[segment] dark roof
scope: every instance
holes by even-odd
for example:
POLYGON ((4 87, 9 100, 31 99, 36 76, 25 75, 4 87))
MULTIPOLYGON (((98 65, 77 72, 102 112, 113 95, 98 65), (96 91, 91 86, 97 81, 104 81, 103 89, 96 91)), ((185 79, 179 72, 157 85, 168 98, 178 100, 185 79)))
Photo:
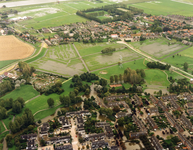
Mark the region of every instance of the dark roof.
POLYGON ((29 139, 32 138, 37 137, 37 134, 28 134, 24 135, 21 135, 21 138, 25 139, 29 139))
POLYGON ((67 145, 61 146, 55 148, 55 150, 73 150, 73 148, 71 144, 67 145))
POLYGON ((111 146, 110 150, 119 150, 118 146, 111 146))

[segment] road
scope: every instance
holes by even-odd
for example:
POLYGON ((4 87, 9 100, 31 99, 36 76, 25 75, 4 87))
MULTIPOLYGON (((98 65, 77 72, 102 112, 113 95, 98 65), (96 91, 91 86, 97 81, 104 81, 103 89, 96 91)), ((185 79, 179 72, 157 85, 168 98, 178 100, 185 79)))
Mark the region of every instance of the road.
POLYGON ((87 66, 85 62, 82 58, 80 54, 74 44, 73 45, 80 59, 88 72, 90 72, 90 71, 87 66))
MULTIPOLYGON (((116 43, 125 44, 126 45, 131 49, 137 53, 151 60, 152 61, 158 62, 162 64, 166 65, 167 63, 161 61, 151 57, 146 54, 145 54, 139 50, 135 48, 129 44, 123 41, 119 41, 116 43)), ((189 76, 193 78, 193 75, 190 74, 178 68, 171 65, 171 67, 173 70, 182 72, 184 74, 189 76)), ((176 73, 180 74, 177 72, 176 72, 176 73)))
MULTIPOLYGON (((6 7, 10 7, 25 6, 30 5, 43 4, 48 3, 57 2, 58 0, 24 0, 23 1, 9 2, 11 1, 7 2, 4 2, 0 3, 0 7, 2 7, 4 4, 6 7)), ((66 0, 60 0, 58 1, 68 1, 66 0)))

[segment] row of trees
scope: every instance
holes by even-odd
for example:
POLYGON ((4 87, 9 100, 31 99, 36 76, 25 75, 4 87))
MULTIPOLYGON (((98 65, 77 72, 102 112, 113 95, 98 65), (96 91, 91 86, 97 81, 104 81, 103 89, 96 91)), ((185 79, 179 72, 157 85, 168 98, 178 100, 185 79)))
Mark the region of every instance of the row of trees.
POLYGON ((89 13, 90 16, 95 16, 93 17, 102 16, 105 14, 104 11, 101 11, 97 12, 89 13))
POLYGON ((4 82, 1 83, 0 86, 0 98, 2 96, 6 93, 13 90, 14 88, 14 82, 13 84, 12 79, 8 78, 4 79, 4 82))
POLYGON ((103 55, 104 54, 113 53, 115 50, 115 48, 108 47, 106 48, 101 51, 103 55))
MULTIPOLYGON (((91 82, 93 80, 98 80, 99 78, 100 77, 96 76, 97 75, 92 73, 86 72, 88 73, 84 73, 80 75, 80 79, 83 81, 91 82)), ((72 80, 74 83, 74 80, 79 80, 77 78, 73 78, 72 80)))
MULTIPOLYGON (((51 86, 50 88, 45 91, 45 95, 47 96, 53 93, 55 93, 59 95, 64 92, 64 89, 60 88, 62 87, 62 82, 60 81, 58 81, 54 84, 56 85, 51 86)), ((41 95, 42 93, 41 92, 43 91, 40 90, 41 95)))
POLYGON ((23 115, 21 117, 17 116, 14 120, 14 122, 10 121, 9 123, 9 127, 12 133, 16 133, 20 131, 25 128, 26 128, 30 125, 33 125, 34 123, 34 117, 30 109, 28 108, 27 107, 24 111, 23 115))
POLYGON ((165 65, 158 62, 148 62, 147 65, 148 68, 157 68, 163 70, 169 70, 171 66, 172 65, 167 64, 165 65))
POLYGON ((20 61, 18 64, 19 68, 23 75, 24 76, 22 77, 28 81, 29 81, 29 77, 33 74, 32 73, 36 71, 34 67, 32 65, 31 67, 25 62, 20 61))

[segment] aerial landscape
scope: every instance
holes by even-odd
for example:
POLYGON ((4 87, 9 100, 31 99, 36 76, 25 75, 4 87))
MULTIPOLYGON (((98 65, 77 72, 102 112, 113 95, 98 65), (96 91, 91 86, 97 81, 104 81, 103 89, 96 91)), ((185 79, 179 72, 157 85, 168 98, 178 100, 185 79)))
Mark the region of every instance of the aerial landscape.
POLYGON ((193 0, 58 0, 0 0, 0 150, 193 150, 193 19, 193 0))

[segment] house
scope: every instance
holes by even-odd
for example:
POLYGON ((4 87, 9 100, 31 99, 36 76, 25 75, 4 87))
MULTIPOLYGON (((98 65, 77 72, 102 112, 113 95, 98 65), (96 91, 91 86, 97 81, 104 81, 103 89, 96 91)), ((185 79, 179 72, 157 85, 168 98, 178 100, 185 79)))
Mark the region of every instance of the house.
POLYGON ((119 150, 119 147, 117 146, 112 146, 111 145, 110 150, 119 150))
POLYGON ((181 108, 176 102, 176 100, 175 102, 172 98, 170 101, 170 102, 172 106, 173 106, 175 110, 181 110, 181 108))
POLYGON ((33 133, 31 134, 29 134, 21 135, 21 139, 26 140, 33 140, 34 138, 34 141, 37 137, 37 134, 35 133, 36 134, 33 133))
POLYGON ((138 106, 143 106, 143 103, 141 98, 136 94, 132 97, 136 100, 138 106))
POLYGON ((188 120, 190 119, 188 119, 183 115, 182 114, 180 119, 185 127, 192 132, 193 131, 193 127, 191 122, 188 120))
POLYGON ((63 136, 59 137, 51 137, 49 140, 48 139, 46 143, 49 144, 59 144, 70 143, 71 137, 69 136, 63 136))
POLYGON ((157 129, 158 127, 156 123, 154 121, 149 115, 146 119, 147 123, 154 129, 157 129))
POLYGON ((82 117, 80 116, 79 115, 76 119, 76 123, 77 125, 84 124, 84 121, 82 117))
POLYGON ((124 112, 119 112, 114 116, 118 119, 129 115, 128 113, 124 112))
POLYGON ((117 39, 118 37, 118 35, 116 34, 111 34, 111 38, 117 39))
POLYGON ((158 139, 154 136, 153 137, 152 135, 151 140, 153 144, 155 149, 158 150, 163 150, 163 148, 158 139))
POLYGON ((187 111, 190 116, 193 116, 193 109, 190 109, 188 110, 187 111))
POLYGON ((136 115, 133 115, 132 118, 135 123, 135 124, 139 126, 141 132, 147 132, 147 130, 142 122, 138 119, 136 115))
POLYGON ((167 119, 172 126, 174 127, 176 124, 175 120, 172 116, 171 114, 166 111, 165 114, 165 115, 167 118, 167 119))
POLYGON ((97 133, 99 134, 93 133, 95 134, 89 134, 85 135, 84 139, 87 141, 91 141, 100 140, 104 140, 106 136, 105 133, 97 133))
POLYGON ((50 33, 50 30, 46 28, 42 28, 42 32, 45 33, 50 33))
POLYGON ((162 108, 163 111, 168 111, 168 109, 165 105, 160 99, 157 104, 160 108, 162 108))
POLYGON ((109 139, 114 137, 114 135, 111 127, 110 126, 109 124, 108 126, 104 126, 104 130, 105 130, 106 137, 110 138, 109 139))
POLYGON ((95 125, 95 127, 101 127, 108 126, 110 124, 106 122, 96 122, 95 125))
POLYGON ((193 108, 193 103, 186 103, 185 107, 186 105, 186 108, 191 109, 189 108, 193 108))
POLYGON ((83 124, 79 124, 78 126, 77 124, 76 131, 80 134, 85 134, 84 124, 83 126, 83 124))
POLYGON ((175 101, 177 99, 177 95, 164 95, 166 96, 162 96, 161 99, 166 100, 174 99, 175 101))
POLYGON ((59 117, 58 121, 60 121, 58 122, 62 124, 62 128, 65 129, 66 128, 70 128, 71 127, 71 123, 70 125, 69 120, 64 116, 60 116, 62 117, 59 117))
POLYGON ((193 145, 190 141, 185 138, 187 137, 185 137, 180 133, 178 133, 178 137, 181 141, 183 144, 187 146, 188 150, 193 150, 193 145))
POLYGON ((39 130, 40 130, 40 136, 42 136, 47 135, 48 137, 48 132, 50 127, 49 124, 50 123, 45 122, 47 123, 43 123, 39 130))
POLYGON ((26 149, 30 150, 34 150, 37 149, 37 145, 36 147, 37 143, 33 138, 33 140, 29 140, 27 141, 27 145, 26 149))
POLYGON ((109 101, 118 100, 116 99, 122 100, 126 98, 129 98, 129 95, 114 95, 116 96, 111 96, 103 98, 106 99, 108 101, 109 101))
POLYGON ((159 113, 159 112, 157 107, 151 107, 149 110, 151 114, 155 113, 159 113))
POLYGON ((78 111, 68 112, 66 113, 66 117, 69 117, 67 118, 72 117, 79 115, 86 116, 91 115, 89 111, 90 110, 81 110, 83 111, 78 111))
POLYGON ((54 149, 56 150, 73 150, 73 148, 71 144, 69 144, 67 145, 59 146, 54 149))
POLYGON ((152 103, 157 104, 159 100, 155 97, 152 95, 150 95, 150 101, 151 99, 152 103))
POLYGON ((141 136, 145 135, 146 137, 147 133, 148 132, 130 132, 129 134, 130 138, 139 138, 141 136))
POLYGON ((92 150, 95 150, 99 148, 103 148, 108 147, 108 142, 103 141, 105 140, 101 140, 99 141, 95 141, 91 143, 91 146, 92 150))
POLYGON ((47 145, 49 146, 40 147, 39 145, 38 150, 54 150, 54 149, 53 145, 47 145))

